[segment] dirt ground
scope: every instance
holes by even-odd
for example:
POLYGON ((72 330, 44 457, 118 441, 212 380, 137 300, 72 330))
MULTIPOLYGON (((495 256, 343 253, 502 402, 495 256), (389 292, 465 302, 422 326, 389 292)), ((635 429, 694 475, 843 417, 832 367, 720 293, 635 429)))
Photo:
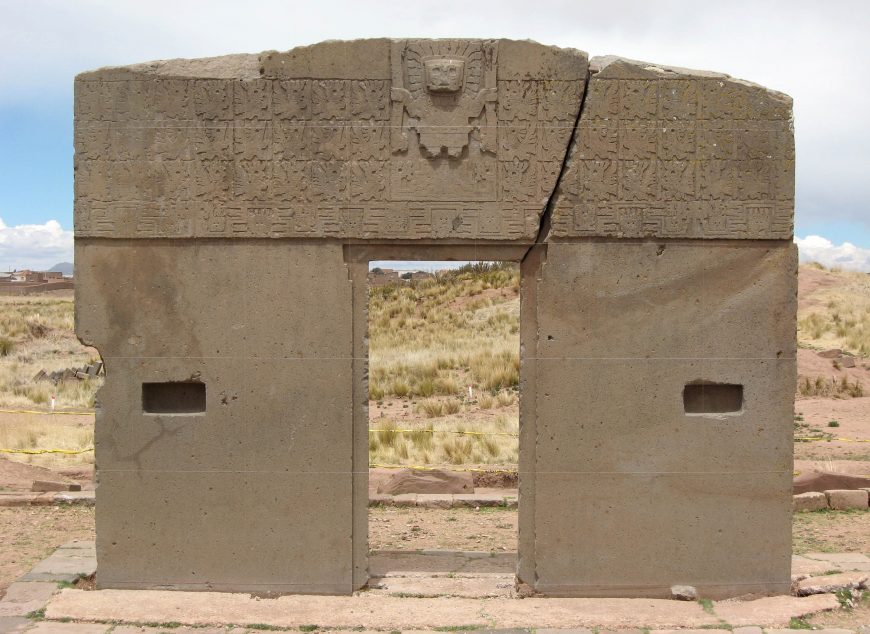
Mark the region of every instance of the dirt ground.
POLYGON ((22 507, 0 508, 0 591, 1 598, 8 587, 16 579, 27 572, 37 563, 53 552, 58 546, 75 539, 94 539, 94 508, 51 506, 49 507, 22 507))
MULTIPOLYGON (((427 509, 408 507, 374 507, 369 510, 369 547, 373 550, 410 550, 433 549, 475 551, 515 551, 517 547, 517 510, 504 508, 458 509, 427 509)), ((94 539, 94 508, 58 507, 13 507, 0 510, 0 596, 11 583, 60 545, 74 539, 94 539)), ((795 554, 809 552, 855 552, 870 553, 870 512, 831 512, 795 514, 793 544, 795 554)))
POLYGON ((807 552, 852 552, 870 554, 870 511, 821 511, 809 513, 795 513, 793 519, 793 548, 795 555, 807 552))

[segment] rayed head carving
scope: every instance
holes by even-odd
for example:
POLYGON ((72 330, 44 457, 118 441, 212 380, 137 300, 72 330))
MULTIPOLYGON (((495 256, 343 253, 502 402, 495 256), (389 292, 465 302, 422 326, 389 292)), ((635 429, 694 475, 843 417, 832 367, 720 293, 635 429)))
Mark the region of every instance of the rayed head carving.
POLYGON ((431 92, 457 92, 463 88, 465 61, 456 57, 442 57, 427 58, 422 61, 425 69, 426 88, 431 92))

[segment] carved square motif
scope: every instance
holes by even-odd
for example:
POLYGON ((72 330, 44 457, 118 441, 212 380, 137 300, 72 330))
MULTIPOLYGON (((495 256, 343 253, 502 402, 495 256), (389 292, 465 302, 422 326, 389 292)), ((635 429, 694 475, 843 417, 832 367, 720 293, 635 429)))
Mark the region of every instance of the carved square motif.
POLYGON ((379 121, 388 120, 390 115, 390 87, 387 81, 379 80, 363 80, 350 82, 350 95, 349 100, 350 112, 352 119, 363 120, 373 119, 379 121))
POLYGON ((651 122, 640 120, 625 120, 620 122, 619 133, 619 159, 652 159, 656 157, 657 141, 657 129, 656 122, 651 122))
POLYGON ((269 160, 257 159, 239 159, 234 162, 234 194, 238 199, 250 201, 265 201, 271 198, 270 188, 272 181, 272 172, 273 162, 269 160))
POLYGON ((618 181, 618 162, 606 160, 586 160, 578 163, 582 168, 581 180, 584 186, 582 196, 583 200, 597 202, 616 200, 619 196, 618 181))
POLYGON ((534 81, 498 81, 498 119, 504 121, 535 121, 538 113, 538 83, 534 81))
POLYGON ((186 121, 192 118, 190 81, 181 79, 162 79, 154 81, 145 81, 143 87, 144 95, 147 112, 147 118, 151 120, 167 120, 186 121))
POLYGON ((314 201, 342 202, 348 199, 348 164, 340 161, 310 161, 309 166, 309 190, 314 201))
POLYGON ((273 131, 274 149, 275 155, 286 160, 299 160, 311 157, 306 149, 305 123, 288 120, 275 120, 273 131))
POLYGON ((694 176, 695 163, 691 161, 659 161, 658 170, 662 200, 691 200, 695 198, 695 180, 694 176))
POLYGON ((198 118, 204 120, 231 120, 234 114, 233 99, 233 83, 228 80, 192 80, 193 105, 194 115, 198 118))
POLYGON ((272 118, 272 82, 268 80, 254 79, 256 80, 242 80, 235 83, 233 88, 234 106, 235 117, 240 119, 253 120, 268 120, 272 118))
POLYGON ((684 120, 693 119, 697 117, 698 83, 694 80, 660 80, 659 91, 660 118, 666 120, 684 120))
POLYGON ((515 159, 526 160, 534 158, 537 154, 538 136, 540 129, 534 121, 515 120, 506 125, 500 126, 499 145, 498 157, 502 160, 511 160, 515 159))
POLYGON ((311 93, 310 93, 312 117, 318 119, 335 119, 342 120, 347 118, 348 82, 341 80, 311 80, 311 93))
POLYGON ((657 92, 658 82, 653 80, 623 80, 621 88, 621 103, 622 107, 621 118, 626 119, 644 119, 655 120, 657 115, 657 92))
POLYGON ((738 200, 739 196, 737 188, 738 175, 735 166, 736 161, 726 160, 707 160, 698 162, 697 167, 698 193, 701 200, 717 200, 721 201, 738 200))
POLYGON ((273 81, 272 107, 275 119, 282 119, 303 120, 308 117, 311 91, 309 80, 279 80, 273 81))
POLYGON ((237 122, 234 128, 234 153, 237 159, 260 159, 267 160, 273 157, 273 130, 271 122, 259 121, 246 122, 242 120, 237 122))
POLYGON ((540 118, 547 121, 554 120, 575 122, 580 104, 580 97, 584 85, 578 81, 566 81, 548 80, 540 82, 539 92, 540 106, 540 118))
POLYGON ((350 178, 350 201, 382 201, 388 198, 387 194, 388 168, 385 161, 357 161, 349 164, 350 178))
POLYGON ((389 129, 385 123, 380 121, 354 121, 348 131, 350 142, 350 155, 359 159, 386 160, 389 158, 389 129))
POLYGON ((740 199, 745 200, 772 200, 774 195, 773 188, 773 161, 752 159, 753 160, 736 161, 738 188, 740 199))
POLYGON ((690 160, 695 158, 696 152, 696 135, 694 122, 670 122, 664 121, 658 129, 658 158, 666 160, 690 160))
POLYGON ((587 159, 613 160, 619 157, 619 144, 617 123, 603 123, 599 125, 581 122, 577 132, 579 138, 576 155, 580 158, 587 159))
POLYGON ((699 80, 699 118, 707 120, 744 120, 748 117, 749 97, 747 87, 736 84, 731 81, 722 79, 699 80))
POLYGON ((188 130, 193 155, 202 159, 231 159, 233 155, 233 127, 229 123, 213 122, 191 126, 188 130))
POLYGON ((308 162, 296 160, 275 160, 273 164, 273 173, 272 194, 274 201, 301 202, 310 200, 308 193, 308 162))
POLYGON ((620 80, 602 80, 593 78, 589 81, 584 118, 591 119, 618 119, 621 113, 620 92, 620 80))
POLYGON ((701 159, 708 159, 727 160, 740 158, 740 132, 734 128, 739 125, 732 121, 723 121, 721 122, 705 122, 697 131, 697 157, 701 159))
POLYGON ((522 160, 516 158, 511 161, 500 162, 502 174, 501 182, 502 186, 502 200, 509 202, 523 202, 537 199, 539 195, 539 186, 536 161, 522 160))
POLYGON ((75 157, 82 159, 89 159, 110 158, 110 129, 107 124, 98 122, 77 122, 75 126, 74 135, 74 141, 75 157))
POLYGON ((76 200, 99 201, 110 201, 109 186, 109 162, 103 159, 82 159, 76 156, 75 163, 76 178, 74 180, 74 193, 76 200))
POLYGON ((651 160, 629 160, 620 162, 621 200, 634 200, 651 201, 657 199, 657 185, 656 162, 651 160))
POLYGON ((191 197, 197 200, 207 201, 214 200, 228 200, 231 196, 233 188, 233 170, 231 161, 208 159, 201 160, 196 159, 190 162, 189 166, 191 197))
MULTIPOLYGON (((134 160, 145 160, 151 156, 149 150, 154 150, 149 146, 155 137, 155 128, 136 125, 112 123, 108 125, 109 142, 110 147, 108 156, 115 160, 121 161, 134 160)), ((179 156, 168 156, 165 158, 179 158, 179 156)))
POLYGON ((173 123, 165 123, 146 129, 135 130, 129 128, 128 133, 133 133, 132 144, 132 149, 136 158, 145 158, 146 156, 163 160, 187 159, 192 158, 191 140, 188 127, 173 123))
POLYGON ((306 124, 304 132, 305 138, 305 147, 308 156, 322 160, 347 160, 349 156, 350 129, 344 121, 314 121, 306 124))

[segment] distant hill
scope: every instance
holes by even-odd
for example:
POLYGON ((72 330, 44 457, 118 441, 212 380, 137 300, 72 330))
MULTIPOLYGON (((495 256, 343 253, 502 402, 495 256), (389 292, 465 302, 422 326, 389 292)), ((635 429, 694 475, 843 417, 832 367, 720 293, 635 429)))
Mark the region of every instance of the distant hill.
POLYGON ((61 262, 48 269, 48 271, 55 272, 61 272, 65 276, 73 276, 74 267, 73 263, 69 262, 61 262))

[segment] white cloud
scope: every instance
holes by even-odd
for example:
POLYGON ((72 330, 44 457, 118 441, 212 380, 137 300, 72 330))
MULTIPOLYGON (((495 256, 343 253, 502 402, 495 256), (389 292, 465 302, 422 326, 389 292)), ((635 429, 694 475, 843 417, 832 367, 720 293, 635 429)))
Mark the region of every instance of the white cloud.
POLYGON ((60 262, 71 262, 73 258, 73 232, 62 228, 56 220, 50 220, 44 224, 27 224, 7 226, 0 217, 0 269, 25 269, 44 270, 60 262))
POLYGON ((840 245, 836 245, 826 238, 815 235, 809 235, 805 238, 796 237, 795 242, 799 247, 800 262, 818 262, 828 267, 838 267, 843 269, 870 272, 870 249, 861 248, 849 242, 845 242, 840 245))

